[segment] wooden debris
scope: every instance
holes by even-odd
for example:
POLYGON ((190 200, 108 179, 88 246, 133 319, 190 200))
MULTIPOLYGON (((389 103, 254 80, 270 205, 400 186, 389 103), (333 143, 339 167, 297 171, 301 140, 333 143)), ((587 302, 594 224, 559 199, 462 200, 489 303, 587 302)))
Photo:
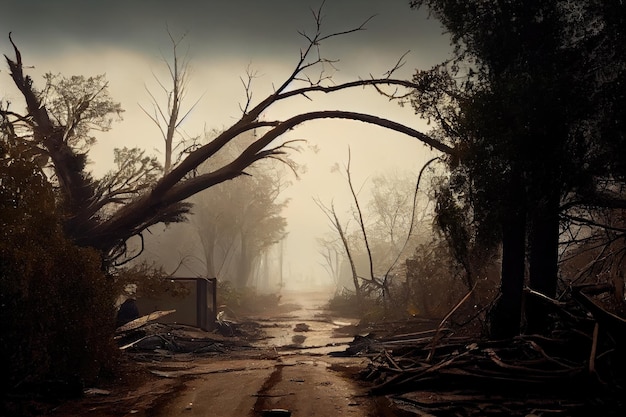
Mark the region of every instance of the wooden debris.
POLYGON ((598 289, 597 286, 590 287, 580 286, 572 288, 572 296, 577 301, 586 309, 590 312, 597 324, 601 327, 613 337, 617 343, 626 348, 626 319, 618 316, 608 311, 592 299, 592 294, 597 293, 598 289))
POLYGON ((176 312, 176 310, 167 310, 163 311, 155 311, 147 315, 145 315, 129 322, 122 326, 116 329, 116 333, 122 333, 137 329, 146 324, 150 322, 158 319, 165 316, 176 312))
POLYGON ((256 338, 260 329, 247 322, 233 329, 233 333, 237 332, 240 336, 232 336, 226 337, 218 333, 211 333, 188 325, 157 323, 152 322, 123 332, 118 331, 116 338, 121 350, 147 353, 165 356, 176 354, 211 354, 222 353, 237 348, 251 348, 247 340, 256 338))
POLYGON ((552 333, 545 335, 523 335, 505 340, 487 340, 483 338, 457 335, 458 330, 443 328, 444 319, 434 329, 379 337, 372 334, 355 337, 344 354, 367 356, 371 363, 360 375, 372 384, 371 395, 385 395, 399 408, 417 415, 444 416, 551 415, 617 415, 626 405, 626 351, 620 337, 626 338, 626 321, 604 309, 582 290, 571 299, 554 303, 554 307, 561 310, 552 333))
POLYGON ((263 410, 262 412, 262 416, 265 417, 288 417, 292 415, 291 411, 284 409, 270 409, 268 410, 263 410))

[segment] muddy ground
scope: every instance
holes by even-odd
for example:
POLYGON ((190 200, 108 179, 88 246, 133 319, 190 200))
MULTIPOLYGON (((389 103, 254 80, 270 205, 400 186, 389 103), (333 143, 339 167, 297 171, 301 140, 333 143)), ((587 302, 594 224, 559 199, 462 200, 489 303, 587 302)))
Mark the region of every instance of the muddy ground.
MULTIPOLYGON (((473 337, 467 326, 453 331, 437 328, 437 322, 415 319, 365 327, 356 320, 336 316, 324 310, 325 295, 306 294, 297 300, 284 295, 283 303, 291 305, 297 302, 301 307, 287 312, 282 308, 257 317, 239 318, 228 334, 207 333, 194 328, 152 326, 158 345, 152 346, 150 341, 140 349, 135 346, 124 351, 124 378, 109 384, 88 389, 80 400, 67 402, 44 414, 59 417, 80 416, 103 417, 238 416, 356 416, 370 417, 413 416, 533 416, 624 415, 623 387, 587 372, 588 364, 562 360, 562 353, 571 351, 575 346, 568 344, 551 353, 541 348, 547 341, 554 345, 558 340, 522 337, 506 341, 482 341, 473 337)), ((590 347, 582 343, 583 353, 590 347)))
MULTIPOLYGON (((322 308, 326 300, 324 294, 308 294, 297 299, 284 297, 283 302, 301 304, 301 309, 284 314, 270 313, 247 320, 247 324, 260 330, 254 340, 244 340, 236 334, 232 336, 212 335, 219 344, 218 350, 201 353, 174 353, 161 349, 148 352, 130 350, 125 354, 126 380, 89 390, 84 398, 66 403, 54 410, 51 414, 58 417, 81 416, 105 417, 122 416, 158 417, 173 416, 202 416, 229 417, 277 415, 316 416, 346 415, 358 417, 388 415, 386 402, 366 395, 367 386, 355 377, 370 361, 366 358, 333 356, 344 351, 357 332, 354 320, 329 316, 322 308)), ((199 332, 197 337, 207 337, 206 333, 199 332)))

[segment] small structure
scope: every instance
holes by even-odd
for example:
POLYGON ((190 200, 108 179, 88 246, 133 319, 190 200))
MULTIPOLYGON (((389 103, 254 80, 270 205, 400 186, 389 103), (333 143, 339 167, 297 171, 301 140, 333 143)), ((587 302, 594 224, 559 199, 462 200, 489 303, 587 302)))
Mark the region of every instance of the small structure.
POLYGON ((155 311, 176 310, 176 311, 160 318, 156 321, 163 323, 175 323, 188 325, 197 327, 209 332, 215 328, 217 302, 216 298, 217 294, 217 278, 190 277, 177 277, 171 279, 184 285, 188 290, 186 296, 174 296, 167 294, 163 294, 155 298, 141 297, 136 300, 137 305, 140 315, 146 315, 155 311))

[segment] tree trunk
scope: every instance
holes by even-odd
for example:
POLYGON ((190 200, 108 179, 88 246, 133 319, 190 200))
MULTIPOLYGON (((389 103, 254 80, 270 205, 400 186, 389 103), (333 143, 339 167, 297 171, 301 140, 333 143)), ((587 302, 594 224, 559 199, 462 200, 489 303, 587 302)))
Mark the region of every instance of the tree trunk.
POLYGON ((521 330, 521 318, 524 280, 525 274, 526 213, 524 206, 523 186, 516 186, 521 183, 521 178, 517 177, 512 183, 511 189, 513 192, 509 197, 503 218, 502 243, 502 263, 500 297, 490 312, 490 336, 494 339, 499 339, 517 336, 521 330))
MULTIPOLYGON (((533 213, 530 234, 530 255, 529 278, 529 288, 551 298, 555 298, 557 293, 558 269, 559 221, 559 204, 558 193, 552 192, 550 196, 539 203, 533 213)), ((525 314, 527 326, 526 333, 543 333, 549 328, 549 310, 550 306, 545 300, 529 295, 525 304, 525 314)))
POLYGON ((235 283, 236 287, 240 288, 244 288, 248 285, 250 276, 251 268, 251 261, 249 258, 249 253, 245 235, 241 234, 240 238, 241 240, 239 257, 236 268, 235 283))
POLYGON ((215 258, 215 239, 216 233, 214 224, 209 223, 210 230, 197 228, 200 239, 203 249, 204 258, 207 277, 216 277, 215 258))

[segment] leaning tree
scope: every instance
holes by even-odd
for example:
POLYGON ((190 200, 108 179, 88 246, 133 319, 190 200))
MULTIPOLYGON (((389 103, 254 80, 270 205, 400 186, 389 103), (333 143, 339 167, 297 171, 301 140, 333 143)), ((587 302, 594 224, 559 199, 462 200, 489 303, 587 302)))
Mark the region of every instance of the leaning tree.
POLYGON ((320 44, 333 38, 349 35, 362 30, 366 22, 356 28, 325 34, 322 30, 321 8, 315 14, 315 31, 311 34, 303 33, 306 43, 292 72, 271 94, 257 102, 253 101, 250 82, 244 83, 246 99, 239 119, 210 142, 190 152, 168 171, 149 182, 138 174, 146 167, 152 174, 154 166, 145 157, 128 162, 120 160, 118 165, 129 170, 137 181, 132 181, 123 175, 113 175, 107 186, 90 176, 85 169, 86 154, 73 146, 72 135, 75 131, 69 123, 79 125, 90 122, 88 112, 98 93, 72 106, 72 120, 54 118, 31 77, 26 74, 21 52, 12 40, 15 58, 6 57, 12 79, 25 100, 27 114, 18 114, 5 106, 1 113, 27 132, 20 136, 47 158, 57 184, 64 214, 63 219, 64 231, 80 246, 93 247, 101 252, 107 265, 123 260, 126 254, 126 242, 156 223, 181 222, 190 211, 189 197, 212 186, 245 174, 247 168, 257 161, 268 158, 283 159, 291 147, 289 143, 280 143, 277 139, 290 130, 306 122, 323 119, 343 119, 376 125, 414 137, 430 147, 445 153, 454 153, 453 149, 444 143, 410 127, 375 115, 343 110, 314 111, 296 114, 279 120, 264 120, 260 117, 274 105, 300 97, 313 98, 315 94, 330 94, 356 88, 371 87, 379 90, 388 86, 398 89, 413 89, 417 86, 411 81, 393 78, 399 63, 382 78, 361 79, 335 85, 327 77, 313 77, 310 72, 329 61, 320 54, 320 44), (223 165, 208 172, 195 175, 198 166, 240 135, 254 130, 264 132, 236 157, 223 165))

